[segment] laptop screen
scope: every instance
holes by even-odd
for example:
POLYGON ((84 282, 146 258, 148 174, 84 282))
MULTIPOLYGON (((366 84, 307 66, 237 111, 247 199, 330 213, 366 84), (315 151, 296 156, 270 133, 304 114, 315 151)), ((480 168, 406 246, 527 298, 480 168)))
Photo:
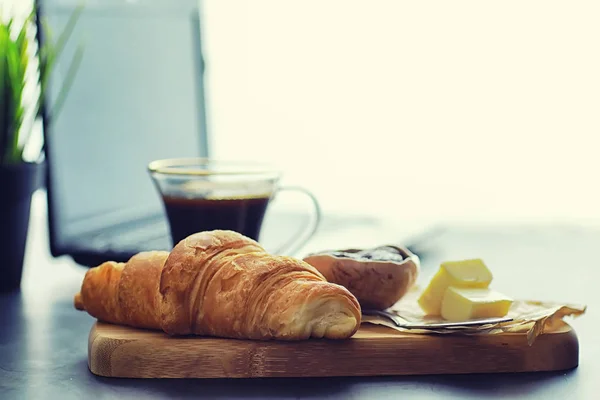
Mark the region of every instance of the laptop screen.
MULTIPOLYGON (((45 129, 46 152, 49 168, 50 186, 49 190, 55 245, 83 232, 151 214, 162 213, 162 205, 146 169, 147 164, 154 159, 177 157, 208 156, 205 124, 198 2, 190 0, 133 2, 125 0, 113 0, 99 2, 87 2, 76 28, 52 75, 48 100, 52 103, 68 74, 68 69, 78 44, 84 47, 83 59, 63 110, 45 129)), ((60 32, 79 3, 78 0, 40 1, 40 11, 55 35, 60 32)))

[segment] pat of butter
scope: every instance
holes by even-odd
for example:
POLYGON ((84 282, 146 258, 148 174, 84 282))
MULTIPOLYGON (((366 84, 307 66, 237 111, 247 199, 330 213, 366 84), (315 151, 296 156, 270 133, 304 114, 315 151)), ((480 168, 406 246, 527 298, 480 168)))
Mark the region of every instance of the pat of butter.
POLYGON ((441 264, 439 269, 419 298, 418 303, 425 313, 429 315, 441 315, 442 300, 448 287, 452 286, 456 287, 471 288, 487 288, 491 282, 493 277, 491 272, 481 259, 468 259, 470 260, 452 261, 445 262, 441 264))
POLYGON ((487 288, 481 289, 476 289, 449 287, 446 291, 442 301, 441 312, 441 316, 445 319, 451 321, 466 321, 472 319, 478 319, 502 317, 506 316, 513 302, 510 298, 500 293, 487 288))

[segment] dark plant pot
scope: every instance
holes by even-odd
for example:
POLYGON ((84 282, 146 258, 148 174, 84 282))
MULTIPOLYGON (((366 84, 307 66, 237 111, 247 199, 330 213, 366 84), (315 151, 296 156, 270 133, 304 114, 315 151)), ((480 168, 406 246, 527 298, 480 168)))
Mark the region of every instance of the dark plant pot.
POLYGON ((12 291, 20 288, 24 258, 29 222, 32 193, 38 185, 40 164, 30 163, 20 163, 12 165, 0 165, 0 292, 12 291))

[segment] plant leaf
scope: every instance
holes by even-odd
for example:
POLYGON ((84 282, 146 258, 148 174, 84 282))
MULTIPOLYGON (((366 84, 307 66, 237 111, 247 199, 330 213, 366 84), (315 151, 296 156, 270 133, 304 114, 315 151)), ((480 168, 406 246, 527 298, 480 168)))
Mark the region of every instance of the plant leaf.
POLYGON ((52 123, 52 120, 58 116, 62 110, 68 94, 74 82, 77 72, 77 71, 80 66, 83 59, 84 50, 83 46, 79 45, 77 49, 67 71, 65 80, 58 95, 54 105, 49 115, 49 123, 52 123))
MULTIPOLYGON (((13 97, 8 92, 9 79, 7 75, 7 61, 5 57, 1 57, 0 60, 0 164, 3 162, 4 156, 7 149, 7 145, 11 119, 8 107, 10 103, 9 97, 13 97)), ((1 54, 7 54, 8 48, 9 33, 5 25, 0 24, 0 50, 1 54)))
POLYGON ((23 112, 22 97, 25 81, 25 72, 21 66, 20 57, 20 50, 17 46, 18 42, 9 40, 5 56, 7 63, 8 76, 11 84, 7 85, 11 89, 10 112, 9 116, 12 120, 9 126, 9 139, 8 143, 9 147, 7 153, 8 161, 12 161, 16 162, 20 153, 19 144, 19 134, 23 119, 23 112))
MULTIPOLYGON (((62 33, 59 36, 56 42, 52 47, 51 51, 48 52, 42 79, 42 85, 45 90, 50 73, 56 60, 60 57, 65 47, 68 40, 72 34, 77 23, 83 11, 83 5, 79 5, 73 12, 69 18, 62 33)), ((46 35, 50 30, 46 24, 44 24, 45 30, 46 35)))
POLYGON ((28 50, 28 43, 26 25, 24 24, 19 33, 16 40, 16 44, 18 51, 19 49, 21 68, 24 70, 26 70, 29 60, 27 52, 28 50))
POLYGON ((40 65, 39 69, 40 77, 40 83, 42 94, 46 92, 46 89, 49 78, 50 73, 53 67, 56 56, 53 45, 53 34, 46 20, 41 20, 41 24, 47 45, 40 46, 39 53, 39 61, 40 65))
POLYGON ((4 71, 3 76, 5 81, 3 97, 6 103, 4 108, 6 117, 5 124, 6 134, 4 140, 4 161, 12 162, 15 154, 15 144, 18 143, 18 133, 19 123, 21 115, 19 111, 21 104, 22 85, 21 80, 19 50, 15 41, 11 40, 10 33, 7 28, 5 32, 4 61, 4 71))
POLYGON ((79 5, 74 11, 69 18, 62 33, 60 34, 54 47, 56 56, 59 57, 64 49, 68 40, 72 34, 76 25, 78 20, 83 12, 83 6, 79 5))
POLYGON ((17 125, 13 129, 14 133, 13 137, 13 141, 11 147, 11 152, 9 157, 9 161, 18 162, 22 159, 22 155, 24 144, 19 144, 22 132, 20 128, 21 128, 23 120, 24 113, 24 109, 22 105, 18 105, 16 108, 14 113, 15 117, 15 122, 17 125))
POLYGON ((12 89, 14 104, 20 104, 24 83, 23 79, 25 75, 23 70, 21 66, 20 57, 20 52, 17 46, 17 42, 9 42, 9 50, 6 55, 8 63, 8 71, 12 86, 12 89))
MULTIPOLYGON (((49 76, 70 37, 83 10, 82 4, 71 15, 64 29, 54 45, 52 34, 45 21, 40 20, 42 32, 46 37, 43 45, 39 45, 33 55, 30 49, 30 39, 28 35, 37 16, 37 7, 33 10, 24 23, 17 28, 15 20, 11 18, 6 21, 0 18, 0 164, 22 161, 23 151, 30 135, 30 126, 24 126, 26 117, 38 117, 41 109, 45 102, 45 96, 49 76), (29 89, 32 57, 37 57, 39 62, 38 67, 40 90, 33 105, 24 104, 25 88, 29 89), (25 106, 35 107, 31 110, 25 106)), ((76 50, 67 72, 67 77, 60 91, 52 115, 57 115, 64 105, 67 95, 73 84, 76 73, 82 61, 83 55, 83 47, 79 46, 76 50)))

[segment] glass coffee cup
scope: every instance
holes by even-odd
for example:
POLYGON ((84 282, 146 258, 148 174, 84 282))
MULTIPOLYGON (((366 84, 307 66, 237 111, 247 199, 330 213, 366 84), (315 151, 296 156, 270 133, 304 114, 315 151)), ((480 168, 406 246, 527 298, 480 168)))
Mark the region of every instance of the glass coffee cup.
POLYGON ((247 162, 222 161, 202 158, 159 159, 148 164, 148 171, 161 196, 168 221, 173 245, 190 235, 198 232, 218 229, 236 231, 259 242, 264 218, 269 207, 276 194, 285 191, 295 191, 306 195, 311 201, 314 208, 312 222, 303 233, 292 236, 290 240, 278 249, 274 250, 275 254, 292 254, 306 243, 315 233, 320 223, 321 215, 319 203, 313 194, 301 187, 284 187, 279 185, 281 173, 276 169, 264 164, 247 162))

